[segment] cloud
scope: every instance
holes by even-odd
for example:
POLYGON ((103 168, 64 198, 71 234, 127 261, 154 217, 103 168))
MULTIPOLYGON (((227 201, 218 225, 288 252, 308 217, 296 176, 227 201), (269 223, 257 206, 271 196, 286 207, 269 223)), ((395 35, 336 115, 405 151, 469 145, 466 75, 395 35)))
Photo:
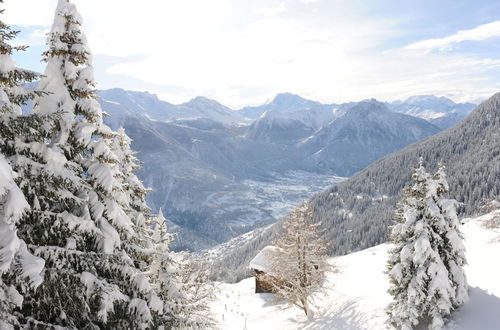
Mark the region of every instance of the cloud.
POLYGON ((4 15, 5 22, 8 24, 16 25, 24 27, 37 26, 48 26, 52 24, 53 16, 57 1, 58 0, 4 0, 4 8, 6 9, 4 15))
POLYGON ((255 9, 255 13, 265 16, 274 16, 281 13, 287 12, 287 9, 284 2, 283 2, 278 5, 279 6, 273 7, 267 7, 259 8, 255 9))
MULTIPOLYGON (((464 98, 477 98, 491 94, 500 87, 499 80, 493 77, 500 76, 499 62, 494 56, 464 55, 445 52, 421 52, 425 40, 400 49, 388 50, 387 40, 406 38, 397 20, 390 15, 385 19, 368 15, 351 0, 319 1, 313 6, 306 6, 297 0, 210 0, 146 0, 139 6, 135 0, 73 0, 84 18, 84 27, 95 58, 96 74, 100 88, 120 87, 157 93, 171 102, 180 103, 198 95, 214 98, 234 108, 250 104, 259 104, 280 92, 287 91, 325 102, 341 102, 374 97, 386 100, 391 100, 421 93, 429 93, 464 98)), ((5 0, 6 13, 11 12, 10 22, 23 26, 31 26, 27 39, 32 43, 40 42, 45 28, 50 26, 57 0, 5 0)), ((441 40, 438 48, 445 44, 451 45, 462 40, 483 40, 496 32, 494 22, 471 30, 462 31, 441 40)), ((41 55, 37 53, 32 55, 38 62, 41 55)))
POLYGON ((500 36, 500 21, 495 21, 490 23, 478 26, 472 29, 459 31, 454 34, 447 37, 429 39, 413 43, 405 47, 407 50, 431 50, 433 49, 446 50, 451 48, 453 44, 459 43, 465 41, 479 41, 500 36))

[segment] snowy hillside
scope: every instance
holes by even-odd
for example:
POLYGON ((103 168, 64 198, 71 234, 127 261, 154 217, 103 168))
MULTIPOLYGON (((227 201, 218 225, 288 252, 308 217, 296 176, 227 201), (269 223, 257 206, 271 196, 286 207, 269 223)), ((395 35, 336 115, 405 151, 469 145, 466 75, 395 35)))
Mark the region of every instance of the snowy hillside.
MULTIPOLYGON (((254 294, 254 278, 246 279, 236 284, 220 284, 220 290, 212 306, 221 329, 287 329, 326 329, 330 330, 341 329, 387 329, 385 309, 391 298, 387 292, 389 285, 385 269, 389 244, 383 244, 358 252, 329 260, 336 268, 336 272, 329 274, 322 293, 316 295, 315 315, 310 321, 298 307, 284 309, 285 303, 276 301, 271 294, 254 294)), ((500 210, 474 219, 465 219, 462 229, 465 236, 468 264, 466 269, 469 285, 469 302, 454 314, 445 329, 454 330, 491 330, 500 328, 500 282, 500 265, 490 258, 500 254, 500 210)))

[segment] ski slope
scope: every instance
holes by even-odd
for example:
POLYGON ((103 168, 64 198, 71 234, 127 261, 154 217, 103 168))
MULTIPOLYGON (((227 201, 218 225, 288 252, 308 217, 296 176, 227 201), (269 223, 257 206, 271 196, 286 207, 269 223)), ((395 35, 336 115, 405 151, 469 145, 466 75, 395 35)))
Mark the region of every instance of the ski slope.
MULTIPOLYGON (((220 283, 212 308, 221 329, 234 330, 241 329, 252 330, 281 329, 285 330, 300 329, 326 329, 330 330, 341 329, 387 329, 385 309, 391 299, 390 295, 386 292, 389 286, 387 277, 384 273, 389 244, 383 244, 362 251, 330 259, 337 270, 329 274, 323 290, 314 296, 315 308, 315 315, 309 319, 296 307, 288 307, 285 302, 276 300, 272 294, 255 294, 254 279, 250 278, 235 284, 220 283)), ((470 299, 467 304, 453 314, 445 329, 452 330, 496 330, 500 328, 500 210, 474 219, 465 219, 461 229, 465 236, 468 262, 466 272, 470 288, 469 293, 470 299)))

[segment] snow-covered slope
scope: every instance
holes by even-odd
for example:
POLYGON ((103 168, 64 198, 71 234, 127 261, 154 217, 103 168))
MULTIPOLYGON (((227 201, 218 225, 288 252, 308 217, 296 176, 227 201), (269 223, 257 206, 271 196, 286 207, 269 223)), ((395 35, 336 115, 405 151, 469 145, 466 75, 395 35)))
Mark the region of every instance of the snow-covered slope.
MULTIPOLYGON (((336 271, 328 275, 327 282, 320 294, 315 295, 315 316, 310 320, 297 308, 284 309, 286 303, 275 300, 271 294, 254 294, 254 278, 246 279, 236 284, 222 284, 212 307, 221 329, 283 329, 348 330, 365 329, 370 330, 387 329, 385 309, 391 298, 387 291, 389 285, 387 276, 384 272, 389 244, 383 244, 362 251, 331 259, 336 271)), ((500 328, 500 264, 495 259, 500 253, 500 211, 495 211, 489 214, 467 221, 462 227, 465 238, 468 262, 466 272, 470 288, 469 292, 470 300, 466 305, 453 314, 445 329, 454 330, 495 330, 500 328)))

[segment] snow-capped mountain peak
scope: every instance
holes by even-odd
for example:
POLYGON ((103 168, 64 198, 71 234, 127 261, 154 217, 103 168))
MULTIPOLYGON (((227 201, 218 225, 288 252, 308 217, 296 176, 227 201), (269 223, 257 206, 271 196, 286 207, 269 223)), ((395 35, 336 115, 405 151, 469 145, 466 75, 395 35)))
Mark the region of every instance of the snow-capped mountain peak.
POLYGON ((468 103, 455 103, 450 99, 443 96, 439 97, 432 95, 418 95, 407 98, 405 101, 395 101, 387 105, 393 111, 417 117, 427 120, 443 129, 451 126, 462 120, 468 114, 473 110, 476 104, 468 103))
POLYGON ((302 108, 302 107, 320 104, 319 102, 309 100, 302 97, 298 95, 290 93, 278 93, 274 98, 269 104, 276 108, 278 110, 288 110, 297 109, 298 107, 302 108))
POLYGON ((415 105, 422 107, 444 110, 444 108, 452 108, 456 103, 452 101, 452 100, 448 98, 443 96, 439 97, 432 95, 415 95, 417 96, 412 96, 406 99, 404 103, 415 105))

